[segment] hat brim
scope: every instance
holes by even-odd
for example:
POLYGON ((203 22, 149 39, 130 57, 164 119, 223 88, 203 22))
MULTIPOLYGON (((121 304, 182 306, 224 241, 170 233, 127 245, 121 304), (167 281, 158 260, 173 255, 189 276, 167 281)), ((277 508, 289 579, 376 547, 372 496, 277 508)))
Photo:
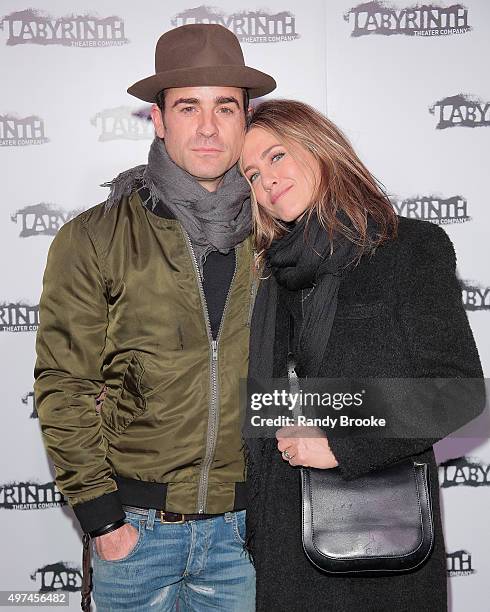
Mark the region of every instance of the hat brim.
POLYGON ((181 87, 206 86, 226 86, 246 88, 251 99, 266 95, 276 88, 276 82, 272 77, 258 70, 245 66, 225 65, 221 66, 184 68, 161 72, 137 82, 127 89, 127 93, 147 102, 155 102, 155 95, 163 89, 181 87))

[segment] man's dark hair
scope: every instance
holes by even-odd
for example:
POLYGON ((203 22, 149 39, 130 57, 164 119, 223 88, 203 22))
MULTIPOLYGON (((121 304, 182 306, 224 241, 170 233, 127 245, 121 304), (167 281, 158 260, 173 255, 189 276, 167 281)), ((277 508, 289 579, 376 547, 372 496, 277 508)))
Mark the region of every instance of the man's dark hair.
MULTIPOLYGON (((162 89, 156 94, 155 99, 157 105, 163 116, 165 107, 165 89, 162 89)), ((249 104, 249 97, 247 88, 242 88, 243 104, 245 116, 246 118, 249 104)))

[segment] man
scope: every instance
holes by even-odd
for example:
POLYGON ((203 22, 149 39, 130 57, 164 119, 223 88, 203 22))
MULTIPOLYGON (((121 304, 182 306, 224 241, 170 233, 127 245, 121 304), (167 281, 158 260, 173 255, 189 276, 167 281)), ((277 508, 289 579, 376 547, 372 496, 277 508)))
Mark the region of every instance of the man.
MULTIPOLYGON (((244 467, 238 405, 238 379, 246 375, 249 324, 254 292, 250 235, 251 224, 248 186, 236 167, 244 136, 248 97, 260 97, 276 88, 272 77, 245 66, 238 39, 224 27, 216 25, 186 25, 168 32, 159 39, 156 49, 156 74, 133 85, 127 92, 153 104, 151 114, 156 133, 147 164, 124 172, 113 181, 107 202, 88 210, 61 228, 50 249, 45 275, 38 336, 35 393, 45 444, 56 469, 58 487, 67 497, 83 529, 94 541, 94 597, 99 610, 174 610, 178 602, 179 610, 254 610, 254 571, 244 549, 244 467)), ((87 609, 91 600, 87 590, 83 604, 87 609)))

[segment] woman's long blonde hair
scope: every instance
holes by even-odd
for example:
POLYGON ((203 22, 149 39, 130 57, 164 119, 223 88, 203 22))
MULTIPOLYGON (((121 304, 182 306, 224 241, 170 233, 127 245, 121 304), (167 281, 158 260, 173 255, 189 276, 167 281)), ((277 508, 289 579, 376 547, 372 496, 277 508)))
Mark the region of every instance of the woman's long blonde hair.
MULTIPOLYGON (((381 184, 374 178, 361 161, 344 135, 331 121, 307 104, 292 100, 278 99, 263 102, 252 113, 248 122, 248 129, 261 128, 275 135, 280 142, 289 148, 293 156, 296 151, 301 162, 301 147, 310 152, 319 164, 320 176, 308 213, 308 220, 315 212, 331 238, 338 232, 360 246, 360 253, 371 250, 380 244, 396 236, 397 228, 397 216, 381 184), (367 225, 370 217, 376 226, 376 233, 368 232, 367 225), (343 223, 339 218, 338 212, 343 212, 351 223, 343 223)), ((252 207, 255 244, 257 252, 258 266, 262 263, 266 252, 273 240, 282 236, 288 231, 281 222, 270 215, 266 209, 258 205, 252 189, 252 207)))

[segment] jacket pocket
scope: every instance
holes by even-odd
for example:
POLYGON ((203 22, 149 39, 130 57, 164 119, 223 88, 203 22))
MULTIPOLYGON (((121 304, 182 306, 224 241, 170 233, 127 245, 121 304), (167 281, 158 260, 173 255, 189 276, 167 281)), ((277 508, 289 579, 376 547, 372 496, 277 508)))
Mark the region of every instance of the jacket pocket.
POLYGON ((379 316, 384 312, 386 307, 384 302, 375 302, 368 304, 349 304, 338 306, 336 314, 336 318, 341 319, 366 319, 379 316))
POLYGON ((133 353, 125 371, 123 378, 120 392, 114 414, 114 421, 113 425, 116 432, 121 433, 129 426, 131 422, 145 412, 147 406, 142 387, 142 379, 145 371, 143 363, 136 353, 133 353))

